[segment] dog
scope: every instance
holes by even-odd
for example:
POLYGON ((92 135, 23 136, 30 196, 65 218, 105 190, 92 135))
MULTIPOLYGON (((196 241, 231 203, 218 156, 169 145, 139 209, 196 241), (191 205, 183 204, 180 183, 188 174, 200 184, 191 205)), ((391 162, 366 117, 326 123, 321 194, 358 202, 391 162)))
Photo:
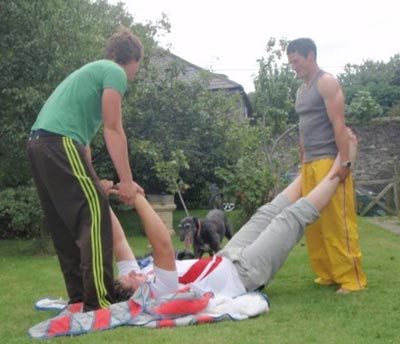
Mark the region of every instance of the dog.
POLYGON ((223 211, 216 209, 212 209, 202 221, 195 217, 186 217, 181 220, 179 227, 180 240, 185 242, 186 249, 192 245, 194 253, 194 258, 201 258, 205 252, 212 256, 221 249, 221 244, 224 237, 231 239, 232 237, 232 228, 230 223, 223 212, 223 211))

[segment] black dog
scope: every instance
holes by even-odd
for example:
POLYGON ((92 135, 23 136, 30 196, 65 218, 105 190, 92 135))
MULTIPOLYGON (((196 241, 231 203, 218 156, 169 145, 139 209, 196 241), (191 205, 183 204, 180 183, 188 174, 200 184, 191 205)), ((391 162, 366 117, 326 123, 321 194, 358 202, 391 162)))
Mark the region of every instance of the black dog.
POLYGON ((200 220, 195 217, 186 217, 182 219, 179 226, 180 240, 185 242, 186 249, 192 244, 195 258, 201 258, 206 251, 211 256, 221 249, 221 243, 225 235, 229 240, 232 236, 231 225, 222 210, 215 209, 210 211, 204 219, 200 220))

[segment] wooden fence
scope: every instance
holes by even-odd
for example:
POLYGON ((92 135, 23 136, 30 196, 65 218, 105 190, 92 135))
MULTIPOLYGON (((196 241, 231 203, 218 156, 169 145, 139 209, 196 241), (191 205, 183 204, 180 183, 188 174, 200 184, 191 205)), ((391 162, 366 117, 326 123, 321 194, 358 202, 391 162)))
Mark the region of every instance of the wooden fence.
POLYGON ((379 207, 386 213, 390 215, 400 215, 399 204, 400 178, 397 166, 394 163, 394 175, 392 179, 361 181, 363 180, 355 180, 356 198, 358 202, 357 206, 358 212, 362 217, 375 207, 379 207), (383 200, 387 193, 393 189, 393 208, 392 206, 383 200), (370 192, 367 187, 373 187, 374 189, 381 188, 380 192, 370 192), (370 202, 364 204, 359 200, 363 198, 370 202))

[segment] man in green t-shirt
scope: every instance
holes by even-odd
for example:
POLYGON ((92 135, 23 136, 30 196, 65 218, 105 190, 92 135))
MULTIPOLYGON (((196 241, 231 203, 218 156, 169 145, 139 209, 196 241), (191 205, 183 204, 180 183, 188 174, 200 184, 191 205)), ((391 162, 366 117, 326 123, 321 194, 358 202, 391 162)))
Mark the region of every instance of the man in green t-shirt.
POLYGON ((83 302, 83 311, 88 311, 109 306, 115 299, 113 283, 113 228, 119 225, 114 214, 110 209, 106 194, 92 166, 90 144, 102 123, 104 128, 104 139, 110 156, 119 177, 119 199, 129 205, 137 193, 144 194, 143 189, 133 181, 133 176, 128 157, 127 139, 122 124, 121 101, 127 87, 127 82, 134 79, 143 55, 143 46, 140 40, 126 28, 122 28, 109 38, 104 59, 89 63, 75 71, 60 83, 45 103, 32 127, 32 131, 27 146, 27 150, 32 173, 37 189, 48 227, 52 236, 65 281, 70 303, 83 302))

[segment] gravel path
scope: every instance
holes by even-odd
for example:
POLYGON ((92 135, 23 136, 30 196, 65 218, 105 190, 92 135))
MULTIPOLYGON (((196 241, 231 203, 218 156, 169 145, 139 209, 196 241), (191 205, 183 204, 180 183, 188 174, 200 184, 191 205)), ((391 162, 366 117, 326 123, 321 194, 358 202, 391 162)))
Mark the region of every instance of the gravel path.
POLYGON ((400 217, 392 216, 394 217, 368 217, 368 220, 373 223, 392 232, 399 234, 400 234, 400 217))

